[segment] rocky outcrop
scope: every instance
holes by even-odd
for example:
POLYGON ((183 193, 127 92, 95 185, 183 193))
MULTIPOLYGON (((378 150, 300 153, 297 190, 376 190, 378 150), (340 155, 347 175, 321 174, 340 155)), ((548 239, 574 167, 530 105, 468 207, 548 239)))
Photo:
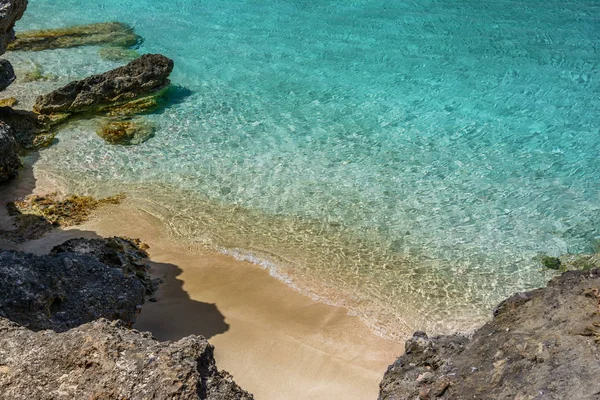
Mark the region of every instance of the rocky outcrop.
POLYGON ((0 399, 20 400, 97 399, 107 400, 136 399, 171 399, 250 400, 252 396, 238 387, 227 372, 218 371, 213 355, 213 348, 203 337, 191 336, 174 343, 168 342, 160 343, 149 334, 127 329, 121 323, 99 320, 60 334, 49 331, 36 333, 0 318, 0 399))
POLYGON ((6 89, 16 78, 16 76, 13 68, 9 61, 0 58, 0 90, 6 89))
POLYGON ((21 162, 18 156, 18 148, 11 129, 8 125, 1 121, 0 122, 0 183, 7 181, 16 177, 21 166, 21 162))
POLYGON ((30 31, 19 33, 14 41, 8 46, 8 50, 35 51, 63 48, 67 48, 90 45, 104 45, 117 46, 123 48, 139 46, 142 42, 142 38, 134 33, 133 29, 128 25, 118 22, 109 22, 105 23, 98 23, 54 29, 30 31))
POLYGON ((151 291, 148 281, 145 250, 137 248, 137 242, 125 239, 114 238, 92 240, 80 239, 68 242, 55 248, 50 255, 39 256, 13 251, 0 252, 0 316, 10 320, 35 331, 46 329, 62 332, 85 323, 101 318, 124 321, 127 325, 132 325, 144 301, 145 294, 151 291))
POLYGON ((0 54, 4 54, 9 43, 14 40, 15 36, 14 30, 14 26, 17 20, 21 18, 26 9, 28 2, 27 0, 0 0, 0 54))
POLYGON ((406 352, 388 369, 380 386, 380 400, 425 399, 600 399, 600 285, 600 269, 581 271, 569 271, 549 282, 548 287, 514 295, 500 304, 494 311, 494 319, 475 332, 471 338, 459 335, 428 338, 423 332, 417 332, 406 344, 406 352))
POLYGON ((170 83, 168 78, 173 68, 173 61, 159 54, 146 54, 122 67, 117 68, 103 74, 91 76, 82 80, 73 82, 48 94, 39 96, 34 107, 34 111, 43 114, 62 113, 60 112, 73 113, 95 111, 130 102, 134 100, 158 93, 167 88, 170 83))

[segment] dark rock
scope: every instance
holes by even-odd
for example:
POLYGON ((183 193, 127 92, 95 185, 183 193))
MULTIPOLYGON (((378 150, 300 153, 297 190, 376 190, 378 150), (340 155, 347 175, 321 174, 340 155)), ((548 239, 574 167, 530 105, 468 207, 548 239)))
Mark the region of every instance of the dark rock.
POLYGON ((149 334, 127 329, 118 322, 111 323, 103 319, 76 328, 64 333, 57 333, 49 331, 36 333, 21 327, 4 319, 0 319, 0 398, 15 400, 46 399, 101 399, 105 400, 138 399, 168 399, 251 400, 252 395, 242 390, 227 372, 217 370, 213 354, 213 347, 203 337, 189 336, 177 342, 159 342, 149 334))
POLYGON ((14 25, 23 15, 27 6, 28 2, 27 0, 0 0, 0 54, 4 54, 9 43, 14 40, 15 35, 14 32, 14 25))
POLYGON ((464 399, 596 399, 600 392, 600 348, 600 269, 584 271, 569 271, 553 279, 546 288, 516 294, 500 304, 494 312, 494 319, 475 332, 471 338, 459 335, 428 338, 420 332, 406 342, 406 353, 389 367, 380 386, 380 400, 392 400, 423 398, 464 399))
POLYGON ((128 103, 139 98, 158 93, 166 89, 170 83, 168 78, 173 68, 173 61, 161 55, 155 54, 146 54, 126 65, 102 74, 89 77, 79 81, 75 81, 46 95, 38 96, 33 110, 42 114, 48 114, 64 112, 69 113, 97 111, 110 107, 128 103))
POLYGON ((128 276, 136 276, 144 286, 148 295, 156 291, 157 283, 150 278, 149 274, 148 255, 146 251, 148 246, 136 239, 117 237, 103 239, 72 239, 52 249, 51 254, 72 253, 92 255, 101 262, 114 268, 119 268, 128 276))
POLYGON ((55 29, 20 32, 12 43, 8 46, 8 50, 35 51, 62 48, 68 48, 89 45, 105 45, 118 46, 122 48, 126 48, 140 45, 142 41, 141 37, 135 34, 132 28, 125 24, 117 22, 108 22, 83 25, 55 29))
POLYGON ((15 110, 10 107, 0 107, 0 119, 11 127, 18 145, 21 151, 34 151, 49 146, 52 142, 54 138, 54 134, 51 129, 51 127, 63 121, 69 114, 57 114, 50 116, 41 115, 30 111, 20 110, 15 110))
POLYGON ((18 148, 11 129, 8 125, 0 121, 0 183, 6 181, 13 179, 18 175, 18 172, 21 167, 21 162, 18 156, 18 148))
POLYGON ((14 70, 11 64, 8 60, 0 59, 0 90, 6 89, 16 78, 14 70))
MULTIPOLYGON (((46 329, 61 332, 102 317, 112 320, 120 319, 129 325, 133 324, 143 302, 146 290, 138 277, 118 268, 99 261, 92 253, 64 252, 57 249, 54 254, 41 256, 12 251, 0 252, 0 316, 36 331, 46 329)), ((123 259, 128 259, 127 255, 122 255, 123 259)))
POLYGON ((561 266, 561 262, 559 258, 556 257, 544 256, 541 258, 541 262, 543 266, 550 269, 559 270, 561 266))

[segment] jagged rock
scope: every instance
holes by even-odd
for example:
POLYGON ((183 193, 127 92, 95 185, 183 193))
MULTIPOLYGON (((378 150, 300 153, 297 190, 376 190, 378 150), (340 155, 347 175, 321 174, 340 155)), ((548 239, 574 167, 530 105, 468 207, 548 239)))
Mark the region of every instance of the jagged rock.
POLYGON ((89 45, 106 45, 117 46, 126 48, 140 45, 143 39, 134 33, 133 29, 128 25, 118 22, 109 22, 107 23, 99 23, 55 29, 30 31, 19 33, 14 41, 8 46, 8 50, 35 51, 62 48, 66 48, 89 45))
POLYGON ((6 89, 16 78, 14 70, 11 64, 8 60, 0 59, 0 91, 6 89))
POLYGON ((61 332, 102 317, 112 320, 122 320, 128 325, 132 325, 144 301, 146 290, 138 275, 127 272, 127 265, 122 267, 101 262, 93 253, 70 251, 63 251, 59 248, 51 255, 38 256, 14 251, 0 252, 0 317, 6 318, 35 331, 49 329, 61 332))
POLYGON ((59 334, 49 331, 36 333, 0 318, 0 399, 21 400, 93 399, 112 400, 173 399, 188 400, 197 399, 220 400, 252 400, 252 395, 242 390, 227 372, 217 370, 213 354, 213 347, 203 337, 189 336, 177 342, 159 342, 149 334, 127 329, 118 322, 111 323, 102 319, 59 334))
POLYGON ((137 99, 164 91, 170 83, 168 78, 173 68, 173 61, 159 54, 146 54, 126 65, 102 74, 89 77, 79 81, 75 81, 46 95, 38 96, 33 110, 42 114, 50 114, 60 112, 72 113, 83 112, 92 112, 127 103, 137 99))
POLYGON ((103 239, 72 239, 52 249, 51 254, 72 253, 92 255, 101 262, 115 268, 119 268, 127 275, 135 275, 146 288, 146 294, 151 295, 157 288, 158 281, 151 279, 148 273, 149 268, 148 263, 148 254, 145 250, 149 247, 137 239, 124 238, 120 237, 114 237, 103 239))
POLYGON ((21 167, 21 163, 18 154, 18 148, 11 129, 8 125, 0 121, 0 182, 7 181, 15 178, 18 174, 18 172, 21 167))
POLYGON ((15 110, 10 107, 0 107, 0 120, 9 125, 13 130, 15 139, 21 151, 34 151, 49 146, 53 141, 54 137, 54 133, 51 129, 53 126, 65 121, 69 114, 54 114, 50 116, 42 115, 30 111, 20 110, 15 110))
POLYGON ((145 121, 121 120, 107 120, 100 128, 97 133, 102 138, 109 144, 132 145, 141 144, 154 136, 154 126, 145 121))
POLYGON ((14 32, 14 23, 21 18, 27 6, 28 2, 27 0, 0 0, 0 54, 4 54, 9 43, 14 40, 15 35, 14 32))
POLYGON ((516 294, 503 302, 494 310, 494 319, 476 331, 471 338, 459 335, 428 338, 423 332, 417 332, 406 344, 405 354, 389 367, 380 386, 379 400, 426 399, 595 399, 600 397, 600 288, 600 269, 584 271, 569 271, 551 280, 546 288, 516 294), (428 372, 427 379, 418 379, 428 372))

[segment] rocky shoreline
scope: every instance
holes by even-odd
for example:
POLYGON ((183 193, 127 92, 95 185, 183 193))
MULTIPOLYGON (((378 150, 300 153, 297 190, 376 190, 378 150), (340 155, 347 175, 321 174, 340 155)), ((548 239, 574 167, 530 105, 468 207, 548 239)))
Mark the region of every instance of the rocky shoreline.
MULTIPOLYGON (((85 239, 71 239, 53 248, 49 254, 39 255, 0 249, 0 399, 126 398, 187 399, 250 399, 254 397, 239 387, 229 373, 216 369, 213 346, 203 337, 194 335, 172 342, 160 342, 151 335, 131 328, 146 300, 154 301, 153 296, 160 282, 151 277, 146 246, 138 240, 120 237, 85 239)), ((541 258, 542 265, 565 273, 549 282, 549 287, 515 295, 501 303, 493 312, 494 319, 472 334, 430 337, 418 331, 406 343, 406 351, 387 371, 380 386, 379 400, 411 399, 600 399, 600 309, 600 257, 596 254, 541 258)), ((98 134, 110 145, 135 145, 151 138, 155 130, 142 116, 162 106, 162 98, 169 87, 173 61, 159 54, 139 55, 136 50, 142 40, 129 26, 114 22, 24 33, 15 40, 13 26, 25 11, 27 0, 0 0, 0 53, 9 50, 33 51, 102 44, 101 56, 129 63, 116 69, 73 82, 38 97, 32 110, 13 109, 16 99, 4 99, 0 108, 0 185, 13 179, 23 170, 19 156, 52 145, 56 127, 78 118, 100 118, 103 122, 98 134)), ((0 239, 15 243, 36 239, 57 228, 84 222, 94 209, 120 199, 98 200, 83 196, 58 197, 52 194, 28 197, 9 206, 14 229, 0 232, 0 239)), ((15 71, 7 60, 0 60, 0 91, 15 81, 15 71)), ((43 81, 53 79, 39 68, 28 79, 43 81)))

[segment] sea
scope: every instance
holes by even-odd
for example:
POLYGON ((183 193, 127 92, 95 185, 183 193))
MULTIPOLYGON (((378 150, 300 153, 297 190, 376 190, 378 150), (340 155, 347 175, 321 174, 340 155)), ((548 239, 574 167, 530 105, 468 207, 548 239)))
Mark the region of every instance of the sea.
MULTIPOLYGON (((600 2, 592 0, 169 0, 30 0, 28 10, 15 29, 19 31, 110 21, 129 23, 143 39, 139 53, 162 53, 175 61, 166 107, 142 117, 157 128, 154 137, 139 146, 107 145, 97 134, 98 120, 78 120, 60 128, 55 145, 39 153, 34 169, 65 182, 71 192, 101 196, 123 192, 135 206, 163 222, 169 236, 258 264, 295 288, 324 302, 343 306, 382 335, 394 338, 416 329, 439 333, 471 329, 491 317, 491 308, 508 295, 544 285, 553 273, 541 267, 540 256, 596 251, 600 233, 600 2)), ((44 83, 46 90, 123 64, 102 59, 96 46, 74 48, 9 54, 21 70, 38 65, 58 80, 44 83)), ((41 92, 40 85, 28 83, 32 92, 41 92)))

